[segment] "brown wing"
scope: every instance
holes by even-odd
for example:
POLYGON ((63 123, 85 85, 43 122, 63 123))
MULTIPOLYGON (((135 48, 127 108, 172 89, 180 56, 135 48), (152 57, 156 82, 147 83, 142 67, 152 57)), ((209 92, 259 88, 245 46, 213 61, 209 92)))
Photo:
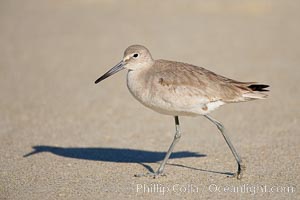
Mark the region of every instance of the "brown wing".
POLYGON ((155 70, 155 77, 159 77, 157 81, 163 86, 172 88, 175 90, 179 88, 183 95, 196 96, 206 98, 210 101, 214 101, 221 100, 227 102, 241 101, 243 99, 242 94, 245 92, 251 90, 246 86, 252 83, 239 82, 216 74, 210 71, 203 68, 188 64, 177 62, 161 60, 157 60, 156 66, 160 66, 155 70))

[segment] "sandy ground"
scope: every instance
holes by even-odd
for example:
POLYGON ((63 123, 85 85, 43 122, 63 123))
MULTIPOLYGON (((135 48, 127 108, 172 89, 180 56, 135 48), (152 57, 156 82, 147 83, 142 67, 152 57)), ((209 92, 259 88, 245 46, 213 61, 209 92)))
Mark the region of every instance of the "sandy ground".
POLYGON ((300 50, 299 3, 295 1, 191 1, 187 2, 179 1, 95 1, 12 1, 0 1, 0 199, 159 199, 163 197, 169 199, 299 199, 300 164, 299 160, 300 144, 299 126, 300 114, 299 83, 300 50), (244 179, 239 181, 226 175, 235 172, 236 166, 234 159, 217 129, 205 117, 181 118, 183 134, 166 169, 167 176, 156 179, 135 178, 133 174, 156 170, 173 138, 174 124, 172 117, 161 115, 143 107, 127 91, 124 71, 98 85, 94 85, 93 81, 122 58, 124 49, 131 44, 143 44, 151 50, 153 57, 186 62, 202 66, 225 76, 242 81, 257 81, 270 84, 272 92, 267 100, 227 105, 212 113, 215 118, 223 122, 228 130, 234 144, 245 161, 247 169, 244 179))

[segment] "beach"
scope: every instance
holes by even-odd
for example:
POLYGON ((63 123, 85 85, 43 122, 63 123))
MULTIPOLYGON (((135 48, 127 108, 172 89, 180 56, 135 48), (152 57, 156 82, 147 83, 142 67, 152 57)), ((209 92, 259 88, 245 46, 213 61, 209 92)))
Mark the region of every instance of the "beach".
POLYGON ((299 17, 299 3, 295 1, 175 1, 97 1, 93 0, 57 1, 0 1, 0 8, 0 172, 0 199, 162 199, 299 199, 300 175, 300 125, 300 94, 298 85, 300 72, 299 17), (233 144, 241 156, 246 166, 244 177, 240 181, 232 177, 237 168, 234 158, 217 128, 204 117, 180 117, 182 136, 165 168, 166 176, 154 178, 133 176, 137 174, 151 172, 157 169, 174 137, 175 129, 173 117, 157 113, 145 107, 133 98, 126 86, 126 71, 124 70, 96 85, 94 81, 121 60, 125 49, 132 44, 141 44, 149 49, 154 59, 165 59, 193 64, 238 81, 254 81, 271 86, 268 99, 225 105, 210 114, 223 123, 233 144))

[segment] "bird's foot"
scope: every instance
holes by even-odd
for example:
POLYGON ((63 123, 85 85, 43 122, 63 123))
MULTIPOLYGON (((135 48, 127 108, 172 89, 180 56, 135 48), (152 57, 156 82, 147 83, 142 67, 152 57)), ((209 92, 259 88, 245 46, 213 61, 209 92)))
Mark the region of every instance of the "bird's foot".
POLYGON ((234 175, 233 177, 235 177, 239 180, 241 180, 243 176, 244 171, 246 170, 246 166, 244 164, 240 163, 238 166, 238 170, 234 175))
POLYGON ((167 175, 161 172, 147 172, 149 173, 141 174, 136 174, 133 176, 138 177, 150 177, 154 179, 160 177, 165 176, 167 175))

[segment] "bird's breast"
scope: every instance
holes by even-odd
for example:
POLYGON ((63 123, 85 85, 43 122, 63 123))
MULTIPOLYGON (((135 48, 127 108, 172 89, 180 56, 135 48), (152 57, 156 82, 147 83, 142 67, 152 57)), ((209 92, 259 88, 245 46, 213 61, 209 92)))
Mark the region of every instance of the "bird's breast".
POLYGON ((149 91, 150 91, 147 85, 147 80, 146 82, 144 74, 142 71, 138 71, 137 70, 133 71, 128 71, 127 76, 127 86, 131 94, 139 101, 143 104, 147 106, 150 102, 149 101, 149 91))
POLYGON ((127 86, 130 92, 134 97, 136 99, 145 106, 151 109, 160 113, 167 114, 166 111, 169 110, 170 104, 163 99, 162 96, 161 92, 162 92, 158 87, 157 89, 157 84, 155 84, 156 80, 156 77, 152 75, 145 70, 141 71, 136 70, 134 71, 128 71, 127 78, 127 86))

